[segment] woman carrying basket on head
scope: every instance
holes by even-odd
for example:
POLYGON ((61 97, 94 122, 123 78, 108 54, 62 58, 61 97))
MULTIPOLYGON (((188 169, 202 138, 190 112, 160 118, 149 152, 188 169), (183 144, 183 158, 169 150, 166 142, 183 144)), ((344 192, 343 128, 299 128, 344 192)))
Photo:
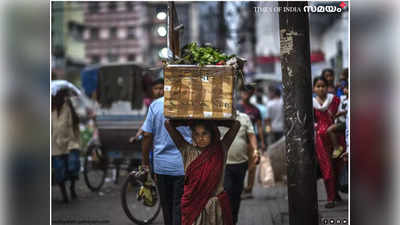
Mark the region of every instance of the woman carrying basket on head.
POLYGON ((235 120, 215 121, 204 121, 198 120, 189 122, 182 120, 166 120, 165 124, 166 128, 182 155, 184 166, 185 175, 184 192, 181 201, 182 225, 233 225, 231 212, 228 195, 223 189, 224 177, 224 171, 226 163, 227 152, 235 137, 240 127, 240 122, 235 120), (185 140, 176 129, 176 127, 189 124, 192 130, 192 135, 193 145, 185 141, 185 140), (217 126, 225 126, 230 128, 221 140, 217 126))

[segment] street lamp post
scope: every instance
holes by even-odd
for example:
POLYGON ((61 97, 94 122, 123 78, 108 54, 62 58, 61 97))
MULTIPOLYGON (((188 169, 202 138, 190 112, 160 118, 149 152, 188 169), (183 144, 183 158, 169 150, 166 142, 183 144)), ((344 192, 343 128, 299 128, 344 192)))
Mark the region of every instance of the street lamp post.
POLYGON ((314 141, 311 74, 310 55, 309 27, 308 14, 302 10, 304 9, 308 2, 279 2, 280 45, 284 104, 286 144, 287 154, 288 196, 289 200, 289 219, 290 225, 319 225, 316 182, 316 172, 314 146, 314 141))

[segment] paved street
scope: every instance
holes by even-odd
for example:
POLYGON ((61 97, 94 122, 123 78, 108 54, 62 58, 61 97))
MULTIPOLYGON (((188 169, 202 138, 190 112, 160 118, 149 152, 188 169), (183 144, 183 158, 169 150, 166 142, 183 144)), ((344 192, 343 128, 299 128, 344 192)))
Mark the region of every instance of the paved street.
MULTIPOLYGON (((287 191, 286 186, 280 185, 272 188, 264 189, 257 184, 255 188, 254 199, 246 200, 242 201, 238 225, 245 225, 270 224, 277 225, 288 225, 289 221, 287 191)), ((348 220, 348 202, 347 195, 340 193, 344 201, 340 203, 333 209, 325 209, 324 206, 327 199, 324 187, 323 180, 318 180, 318 199, 319 211, 321 219, 321 223, 322 225, 325 219, 332 220, 330 219, 341 220, 348 220)))
MULTIPOLYGON (((81 176, 79 182, 77 191, 79 199, 71 201, 70 204, 61 204, 61 195, 59 189, 54 185, 52 189, 52 218, 53 224, 111 224, 124 225, 133 224, 125 214, 121 206, 120 189, 125 177, 121 177, 119 185, 115 185, 111 182, 106 182, 100 193, 94 193, 89 191, 84 182, 83 176, 81 176)), ((284 225, 289 224, 287 201, 287 194, 285 186, 277 186, 272 188, 266 189, 261 188, 256 182, 254 193, 254 198, 242 201, 238 225, 261 225, 259 224, 284 225)), ((334 209, 326 209, 323 207, 326 202, 326 196, 322 181, 321 179, 318 183, 319 199, 319 206, 321 218, 334 219, 348 219, 347 214, 347 195, 342 194, 344 201, 334 209)), ((161 212, 153 224, 163 224, 161 212)))

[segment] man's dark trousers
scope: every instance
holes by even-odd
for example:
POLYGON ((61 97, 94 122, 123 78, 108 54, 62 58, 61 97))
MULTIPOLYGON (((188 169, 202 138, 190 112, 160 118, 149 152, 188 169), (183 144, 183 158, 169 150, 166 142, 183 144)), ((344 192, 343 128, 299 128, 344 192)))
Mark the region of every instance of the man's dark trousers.
POLYGON ((233 220, 234 224, 236 224, 238 220, 238 216, 240 205, 241 198, 241 194, 243 190, 244 182, 246 171, 248 167, 248 162, 246 161, 247 162, 236 164, 227 164, 226 167, 225 171, 224 188, 225 190, 228 194, 230 201, 233 216, 233 220))
POLYGON ((157 174, 157 185, 159 190, 160 198, 160 202, 163 212, 164 221, 165 225, 181 225, 181 198, 183 194, 184 186, 184 176, 179 176, 163 175, 157 174))

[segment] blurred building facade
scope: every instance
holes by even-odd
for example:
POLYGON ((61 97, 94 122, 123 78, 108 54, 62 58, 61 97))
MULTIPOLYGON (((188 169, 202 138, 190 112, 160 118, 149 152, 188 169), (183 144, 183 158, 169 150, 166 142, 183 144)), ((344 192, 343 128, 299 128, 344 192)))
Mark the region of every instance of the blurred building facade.
POLYGON ((52 57, 53 61, 52 63, 53 73, 57 79, 66 79, 70 77, 74 77, 79 73, 80 69, 84 67, 86 63, 85 60, 85 46, 83 38, 84 28, 85 30, 84 21, 84 17, 82 4, 78 2, 52 2, 52 25, 51 29, 52 35, 52 57))
POLYGON ((209 43, 212 45, 217 47, 228 54, 235 54, 248 60, 244 67, 244 71, 247 78, 251 78, 255 71, 256 64, 255 61, 256 38, 255 25, 256 18, 250 9, 256 2, 237 2, 207 2, 195 5, 197 13, 196 16, 198 23, 197 27, 198 33, 195 40, 202 44, 209 43))
POLYGON ((218 17, 217 4, 216 2, 205 2, 203 3, 195 3, 198 12, 197 16, 198 26, 198 31, 199 33, 197 41, 201 44, 209 43, 216 47, 217 43, 218 23, 217 15, 218 17))
MULTIPOLYGON (((337 78, 342 69, 348 67, 349 40, 348 37, 349 34, 348 25, 349 20, 348 15, 348 10, 345 8, 344 12, 331 14, 325 13, 310 13, 309 19, 310 27, 310 38, 311 68, 313 77, 320 75, 323 68, 334 68, 337 78)), ((281 70, 280 57, 279 19, 279 13, 263 12, 256 13, 257 51, 257 72, 256 79, 280 80, 282 76, 281 70)), ((278 6, 278 2, 258 2, 256 6, 260 7, 273 8, 278 6)), ((313 2, 309 5, 334 5, 338 6, 340 2, 313 2)))
MULTIPOLYGON (((325 67, 329 67, 335 70, 335 74, 337 79, 344 68, 349 67, 349 57, 348 59, 349 51, 349 12, 346 7, 343 12, 339 14, 326 15, 316 14, 317 13, 312 14, 310 19, 311 27, 311 42, 319 44, 316 49, 321 51, 324 55, 325 61, 325 67), (314 31, 316 29, 319 31, 314 31)), ((315 67, 313 71, 316 76, 320 74, 323 68, 319 68, 315 67)), ((319 5, 333 5, 330 3, 320 3, 319 5)), ((336 5, 340 3, 337 1, 336 5)))
MULTIPOLYGON (((92 64, 96 63, 129 62, 133 62, 148 65, 161 65, 160 57, 166 55, 167 39, 167 2, 87 2, 85 5, 84 19, 86 27, 84 37, 86 45, 86 58, 88 62, 92 64)), ((186 29, 189 29, 191 21, 189 15, 190 3, 176 3, 176 6, 179 18, 184 25, 186 29)), ((181 43, 183 44, 188 42, 190 38, 190 32, 185 31, 182 36, 181 43)))
MULTIPOLYGON (((161 66, 161 58, 167 57, 167 2, 100 2, 52 2, 52 51, 53 67, 57 72, 60 67, 70 71, 85 64, 134 62, 145 65, 161 66)), ((253 79, 262 79, 281 80, 280 60, 279 17, 278 13, 264 12, 255 13, 254 7, 278 7, 278 2, 175 2, 179 22, 184 25, 180 41, 181 47, 190 42, 195 41, 201 44, 209 43, 215 46, 222 46, 222 50, 230 54, 236 54, 249 60, 245 68, 245 73, 253 79)), ((316 13, 310 13, 310 35, 312 70, 312 76, 319 75, 322 69, 329 67, 334 68, 337 74, 344 68, 348 66, 348 10, 341 13, 328 15, 316 13)), ((325 2, 313 2, 312 5, 330 5, 339 3, 325 2)))
POLYGON ((134 61, 138 63, 144 63, 150 46, 149 35, 147 28, 149 24, 146 7, 144 2, 86 2, 84 6, 84 20, 86 28, 84 33, 85 47, 85 56, 87 61, 91 64, 101 63, 122 62, 134 61))

